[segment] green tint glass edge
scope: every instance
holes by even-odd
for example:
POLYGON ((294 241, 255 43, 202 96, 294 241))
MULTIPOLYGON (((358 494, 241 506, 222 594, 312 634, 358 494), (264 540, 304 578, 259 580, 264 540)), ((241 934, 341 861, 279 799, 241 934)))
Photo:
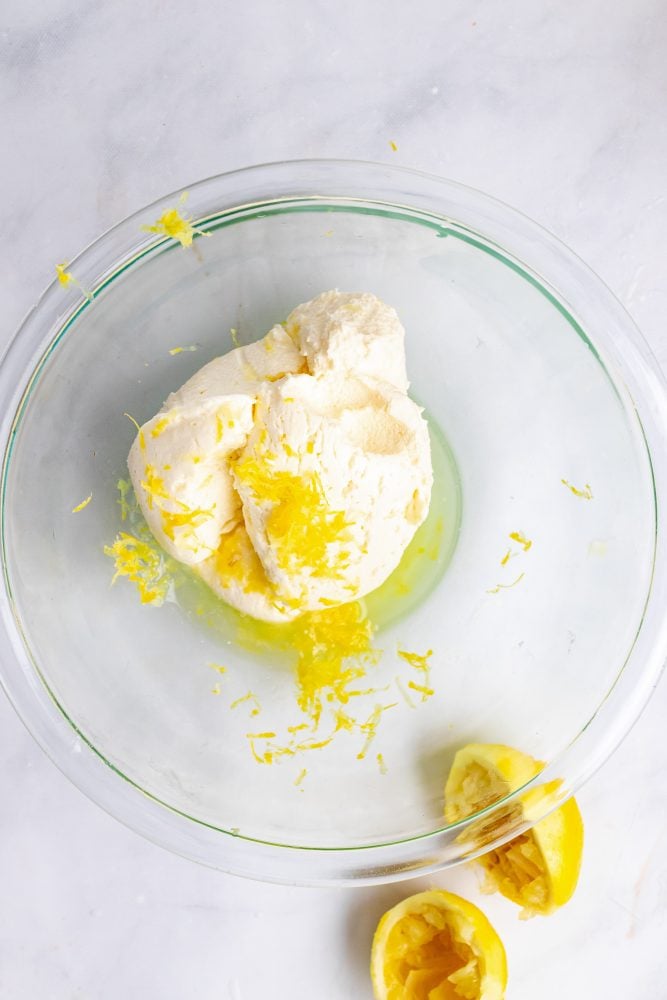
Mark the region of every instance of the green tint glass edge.
MULTIPOLYGON (((134 789, 169 811, 201 826, 236 839, 269 847, 316 852, 354 852, 414 843, 453 830, 474 818, 482 817, 522 791, 533 779, 511 793, 465 820, 406 838, 350 847, 315 847, 311 845, 293 845, 252 837, 216 826, 176 808, 143 788, 111 762, 81 731, 58 700, 35 660, 17 615, 7 564, 5 531, 6 527, 5 504, 8 473, 16 435, 21 419, 42 371, 50 357, 73 324, 105 289, 132 267, 151 254, 182 249, 179 243, 167 237, 156 241, 134 254, 108 275, 72 312, 53 339, 35 368, 23 393, 11 426, 4 457, 0 487, 0 541, 3 557, 3 576, 14 618, 30 661, 53 703, 75 733, 102 762, 134 789)), ((464 227, 427 212, 414 215, 415 210, 391 208, 363 200, 345 199, 346 205, 329 200, 295 198, 236 207, 196 220, 197 227, 206 226, 206 234, 242 222, 274 216, 310 212, 360 214, 409 222, 433 230, 438 238, 452 237, 473 246, 507 266, 543 295, 565 319, 596 359, 619 399, 620 395, 598 352, 582 328, 561 302, 524 267, 481 239, 478 234, 461 232, 451 226, 464 227)), ((655 534, 652 569, 642 616, 630 648, 614 682, 596 711, 570 745, 588 728, 618 682, 627 664, 642 626, 652 587, 657 539, 657 499, 652 462, 642 422, 635 408, 635 413, 646 448, 652 486, 655 516, 655 534)))

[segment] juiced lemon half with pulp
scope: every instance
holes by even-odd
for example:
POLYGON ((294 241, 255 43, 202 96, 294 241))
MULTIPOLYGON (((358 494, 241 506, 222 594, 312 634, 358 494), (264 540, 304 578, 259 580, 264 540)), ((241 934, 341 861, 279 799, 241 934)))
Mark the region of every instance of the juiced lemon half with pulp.
POLYGON ((505 951, 495 931, 485 916, 477 907, 458 896, 442 890, 432 890, 413 895, 392 908, 382 917, 374 936, 371 959, 371 974, 376 1000, 503 1000, 507 979, 505 951))
MULTIPOLYGON (((572 798, 526 832, 477 859, 486 871, 488 888, 499 892, 522 907, 521 917, 548 914, 568 901, 575 890, 580 870, 583 845, 583 824, 576 801, 572 798)), ((456 822, 494 803, 524 785, 542 769, 542 764, 526 754, 507 746, 494 744, 470 744, 457 752, 445 787, 445 814, 448 822, 456 822)), ((505 815, 498 819, 480 820, 480 828, 488 840, 499 833, 503 822, 509 824, 544 812, 545 799, 558 795, 558 782, 552 782, 526 792, 508 806, 505 815)))

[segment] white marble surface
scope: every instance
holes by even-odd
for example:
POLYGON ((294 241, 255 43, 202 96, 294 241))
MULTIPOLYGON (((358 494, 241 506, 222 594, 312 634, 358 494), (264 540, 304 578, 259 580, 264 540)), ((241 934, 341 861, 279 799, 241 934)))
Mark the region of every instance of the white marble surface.
MULTIPOLYGON (((636 0, 629 4, 470 0, 418 0, 414 3, 251 0, 244 4, 213 4, 210 0, 85 3, 80 0, 4 1, 0 15, 2 129, 0 270, 3 344, 53 273, 53 263, 70 257, 112 223, 161 194, 210 174, 254 162, 300 156, 344 156, 411 165, 469 183, 512 203, 556 232, 596 269, 631 310, 661 361, 667 363, 665 262, 667 258, 667 22, 661 0, 636 0)), ((288 889, 249 883, 203 870, 145 843, 90 804, 49 763, 0 696, 0 997, 9 1000, 187 1000, 251 1000, 268 995, 293 1000, 364 1000, 371 996, 366 969, 372 929, 383 909, 425 882, 355 890, 288 889)), ((582 881, 573 902, 554 918, 521 925, 511 904, 491 898, 483 903, 507 945, 511 969, 509 1000, 665 997, 663 952, 667 926, 667 872, 661 843, 667 833, 667 745, 664 739, 667 681, 663 681, 650 706, 620 750, 579 796, 588 834, 582 881)), ((477 897, 475 876, 465 869, 426 880, 477 897)))

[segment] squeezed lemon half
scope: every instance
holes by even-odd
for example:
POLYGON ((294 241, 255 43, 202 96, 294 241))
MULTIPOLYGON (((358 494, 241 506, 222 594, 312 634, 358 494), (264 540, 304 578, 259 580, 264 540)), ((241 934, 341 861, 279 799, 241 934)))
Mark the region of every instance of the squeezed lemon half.
POLYGON ((503 1000, 507 981, 507 972, 505 952, 499 937, 485 916, 476 906, 456 895, 442 890, 430 890, 408 897, 384 914, 378 925, 373 941, 371 957, 371 976, 376 1000, 503 1000))
MULTIPOLYGON (((578 881, 583 848, 583 824, 576 801, 572 798, 525 832, 476 860, 486 871, 488 890, 499 892, 523 908, 520 917, 550 914, 570 899, 578 881)), ((493 744, 470 744, 457 752, 445 787, 445 815, 448 822, 456 822, 494 803, 522 786, 538 773, 543 765, 529 756, 508 746, 493 744)), ((558 793, 558 781, 528 791, 508 806, 504 818, 479 822, 485 833, 500 833, 503 821, 509 825, 543 811, 546 799, 558 793)))

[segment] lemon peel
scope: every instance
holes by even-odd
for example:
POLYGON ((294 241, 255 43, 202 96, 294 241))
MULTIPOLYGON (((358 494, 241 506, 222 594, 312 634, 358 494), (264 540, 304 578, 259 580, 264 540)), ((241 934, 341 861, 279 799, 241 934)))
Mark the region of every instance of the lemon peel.
POLYGON ((408 688, 420 694, 422 702, 433 696, 435 692, 430 683, 430 658, 433 654, 433 650, 429 649, 425 654, 420 654, 404 650, 399 648, 398 655, 417 671, 422 673, 423 683, 419 684, 412 680, 407 681, 408 688))
POLYGON ((520 583, 525 576, 525 572, 521 572, 514 581, 508 584, 498 583, 494 587, 487 590, 487 594, 495 594, 499 593, 502 589, 511 589, 520 583))
POLYGON ((112 585, 121 577, 125 577, 137 587, 142 603, 158 606, 162 605, 168 595, 171 585, 171 579, 163 558, 159 551, 147 542, 125 532, 120 532, 112 545, 104 547, 104 553, 115 560, 115 573, 112 579, 112 585))
POLYGON ((507 982, 507 966, 504 948, 496 932, 484 914, 474 905, 458 896, 443 890, 430 890, 410 896, 385 913, 378 924, 373 940, 371 954, 371 979, 376 1000, 503 1000, 507 982))
MULTIPOLYGON (((182 214, 178 207, 168 208, 152 225, 142 225, 141 230, 147 232, 165 236, 179 242, 186 248, 192 245, 195 235, 204 236, 209 236, 210 234, 192 225, 192 217, 182 214)), ((187 199, 189 192, 184 192, 179 199, 179 204, 183 205, 187 199)))
POLYGON ((55 267, 58 282, 63 286, 66 287, 74 283, 75 279, 71 272, 67 271, 67 263, 65 262, 60 264, 56 264, 55 267))
MULTIPOLYGON (((571 798, 553 810, 554 805, 562 802, 561 782, 556 781, 529 789, 508 805, 498 816, 480 820, 477 830, 481 843, 491 840, 520 823, 542 815, 552 807, 552 812, 528 830, 477 859, 486 874, 486 891, 497 891, 522 907, 520 916, 524 919, 537 914, 547 915, 566 903, 574 892, 578 879, 583 848, 583 822, 575 799, 571 798)), ((470 744, 457 752, 445 787, 445 816, 448 822, 456 822, 484 809, 530 782, 542 770, 542 763, 513 748, 500 744, 470 744)))
POLYGON ((129 516, 131 509, 131 505, 127 498, 132 489, 131 484, 129 480, 119 479, 117 482, 117 489, 119 493, 119 497, 117 501, 121 510, 121 521, 125 521, 129 516))
POLYGON ((171 348, 168 352, 171 356, 175 356, 181 353, 188 352, 194 352, 198 350, 197 345, 189 345, 187 346, 179 346, 171 348))
POLYGON ((93 496, 92 491, 88 497, 73 508, 71 512, 73 513, 77 513, 85 509, 92 500, 93 496))
POLYGON ((89 301, 93 301, 93 295, 83 287, 76 277, 68 269, 68 264, 65 262, 55 265, 55 269, 58 283, 63 287, 75 286, 89 301))
POLYGON ((292 572, 308 569, 315 577, 338 576, 347 565, 346 552, 339 552, 332 557, 331 546, 347 539, 349 526, 344 512, 333 510, 328 503, 318 476, 312 473, 299 476, 286 472, 272 469, 269 463, 272 456, 266 451, 262 457, 249 457, 233 464, 235 478, 251 490, 256 500, 270 509, 265 524, 267 537, 281 569, 292 572))
POLYGON ((592 487, 587 483, 584 485, 583 489, 575 486, 565 479, 563 477, 560 482, 567 487, 574 496, 587 500, 593 499, 592 487))
POLYGON ((526 538, 520 531, 514 531, 509 534, 509 538, 521 546, 524 552, 528 552, 533 544, 532 540, 526 538))

